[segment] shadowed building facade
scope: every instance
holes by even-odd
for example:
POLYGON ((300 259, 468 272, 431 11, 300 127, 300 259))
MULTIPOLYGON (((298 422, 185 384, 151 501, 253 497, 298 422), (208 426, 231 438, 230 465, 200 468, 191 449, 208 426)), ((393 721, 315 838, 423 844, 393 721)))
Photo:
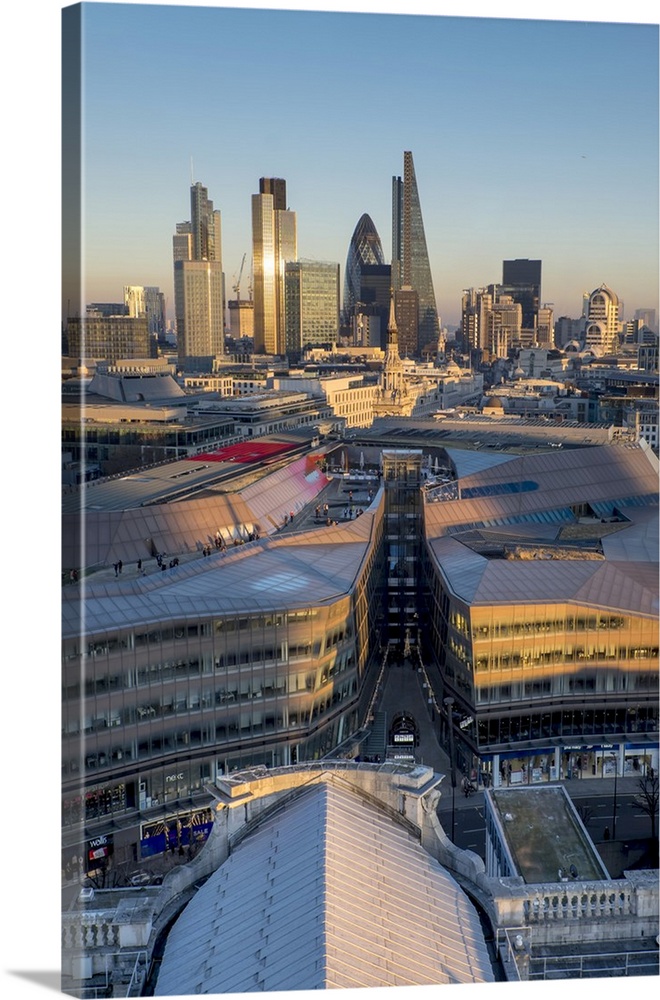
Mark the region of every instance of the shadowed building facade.
POLYGON ((362 290, 362 273, 365 266, 385 266, 385 261, 380 238, 371 217, 365 213, 360 218, 351 237, 346 263, 343 299, 343 313, 345 322, 349 323, 358 304, 366 304, 362 290))
POLYGON ((414 166, 411 152, 407 150, 404 154, 404 177, 392 177, 392 280, 395 290, 405 286, 413 288, 417 292, 419 312, 417 354, 428 345, 437 346, 439 334, 439 321, 414 166))

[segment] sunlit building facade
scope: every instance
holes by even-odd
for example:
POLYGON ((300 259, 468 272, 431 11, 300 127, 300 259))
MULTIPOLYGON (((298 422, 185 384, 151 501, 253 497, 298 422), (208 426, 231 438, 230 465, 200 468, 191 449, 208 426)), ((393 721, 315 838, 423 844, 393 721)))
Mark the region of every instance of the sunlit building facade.
POLYGON ((286 202, 285 180, 279 178, 260 178, 260 193, 252 196, 253 293, 254 307, 254 342, 255 352, 281 356, 285 352, 285 301, 284 280, 286 263, 298 259, 296 213, 285 208, 286 202))
POLYGON ((197 363, 211 364, 214 358, 224 353, 224 321, 222 264, 215 261, 180 260, 174 263, 174 287, 179 360, 184 367, 193 366, 197 363))
POLYGON ((588 298, 587 317, 585 328, 585 347, 592 350, 595 354, 601 355, 615 352, 617 347, 620 327, 620 302, 618 296, 609 288, 605 285, 601 285, 598 289, 594 290, 588 298))
MULTIPOLYGON (((382 513, 378 506, 346 526, 271 538, 275 503, 292 503, 306 490, 310 498, 325 479, 303 459, 239 494, 162 506, 150 528, 167 552, 195 546, 200 524, 213 525, 209 556, 174 568, 143 555, 150 574, 142 577, 125 555, 123 572, 113 579, 64 590, 62 746, 64 842, 66 856, 80 855, 81 824, 91 832, 114 830, 115 861, 129 860, 150 849, 144 838, 159 818, 207 806, 204 784, 232 771, 255 765, 278 766, 322 757, 363 724, 376 681, 384 570, 382 513)), ((138 509, 122 513, 122 552, 146 553, 144 513, 138 509)), ((65 522, 65 543, 76 545, 74 519, 65 522)), ((86 554, 98 562, 98 552, 86 554)))
POLYGON ((327 262, 303 260, 285 263, 285 342, 287 355, 298 356, 305 347, 323 344, 335 345, 339 329, 339 265, 327 262))
MULTIPOLYGON (((450 721, 460 770, 487 775, 494 785, 629 773, 658 767, 658 461, 649 447, 612 444, 527 454, 460 472, 471 456, 448 449, 444 462, 455 474, 430 488, 423 477, 424 449, 381 451, 382 484, 360 518, 279 534, 282 507, 317 500, 324 481, 316 464, 303 457, 234 494, 219 494, 119 512, 88 512, 95 547, 85 551, 90 565, 110 564, 124 552, 123 574, 63 590, 63 795, 65 852, 79 856, 82 837, 113 833, 116 861, 145 856, 154 822, 168 823, 208 806, 205 784, 240 768, 318 760, 367 725, 385 646, 417 646, 438 704, 452 700, 452 716, 438 718, 439 735, 447 747, 450 721), (210 538, 213 555, 157 572, 152 555, 147 578, 135 571, 136 553, 193 551, 201 538, 210 538), (96 528, 115 521, 112 541, 96 528)), ((64 521, 65 565, 79 565, 79 541, 73 520, 64 521)), ((394 368, 389 395, 398 388, 394 368)))
POLYGON ((444 696, 451 697, 462 767, 467 771, 479 768, 497 785, 502 779, 530 782, 611 773, 632 773, 658 763, 658 650, 657 575, 658 497, 657 461, 649 449, 593 448, 555 455, 521 457, 460 481, 460 490, 442 487, 425 506, 425 609, 430 656, 437 662, 444 696))

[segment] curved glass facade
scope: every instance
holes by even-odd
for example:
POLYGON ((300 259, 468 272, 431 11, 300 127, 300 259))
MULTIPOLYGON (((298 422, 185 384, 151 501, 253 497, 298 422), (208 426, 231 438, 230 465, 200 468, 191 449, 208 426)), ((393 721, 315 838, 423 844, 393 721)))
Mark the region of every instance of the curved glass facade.
POLYGON ((346 264, 343 303, 344 318, 348 319, 356 303, 360 301, 361 269, 363 265, 381 265, 385 263, 380 237, 371 218, 368 214, 363 214, 357 224, 350 241, 346 264))

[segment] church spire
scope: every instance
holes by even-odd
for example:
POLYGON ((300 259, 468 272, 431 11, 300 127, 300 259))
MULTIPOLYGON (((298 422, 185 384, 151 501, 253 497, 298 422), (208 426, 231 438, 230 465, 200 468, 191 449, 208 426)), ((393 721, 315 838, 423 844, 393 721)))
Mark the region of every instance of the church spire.
POLYGON ((394 290, 390 288, 390 310, 387 330, 388 332, 388 344, 393 343, 398 343, 398 328, 396 322, 395 311, 394 290), (392 338, 391 334, 395 334, 396 336, 392 338))

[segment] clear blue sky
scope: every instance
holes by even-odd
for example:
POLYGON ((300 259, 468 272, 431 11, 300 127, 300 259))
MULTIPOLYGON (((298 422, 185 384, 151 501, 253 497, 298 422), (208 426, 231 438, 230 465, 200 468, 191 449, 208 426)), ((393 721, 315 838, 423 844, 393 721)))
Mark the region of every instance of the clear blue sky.
POLYGON ((83 5, 84 100, 83 104, 86 301, 121 301, 125 284, 158 284, 173 311, 171 241, 176 222, 188 219, 192 159, 194 180, 203 182, 223 219, 223 262, 229 291, 245 252, 244 293, 251 254, 250 201, 261 175, 285 177, 289 207, 298 212, 299 256, 340 262, 342 277, 350 236, 362 212, 371 214, 389 261, 391 249, 391 176, 402 173, 404 149, 413 153, 438 306, 444 323, 458 322, 462 288, 500 281, 503 258, 536 257, 543 261, 542 299, 554 303, 555 315, 580 315, 582 293, 606 282, 623 298, 627 317, 638 307, 658 307, 658 25, 491 18, 92 3, 83 5))

